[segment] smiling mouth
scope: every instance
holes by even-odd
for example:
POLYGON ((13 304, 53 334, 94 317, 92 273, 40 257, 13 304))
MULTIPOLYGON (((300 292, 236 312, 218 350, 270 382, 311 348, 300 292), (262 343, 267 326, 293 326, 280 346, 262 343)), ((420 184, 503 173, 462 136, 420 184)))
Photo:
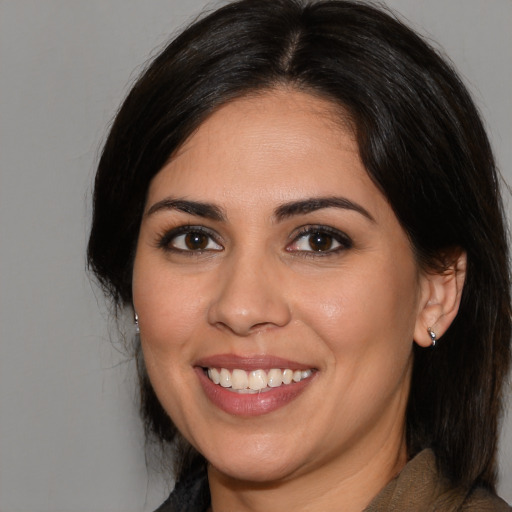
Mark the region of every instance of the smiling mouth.
POLYGON ((311 377, 315 369, 299 370, 273 368, 267 371, 260 369, 249 371, 238 369, 229 370, 225 368, 219 368, 210 367, 203 369, 208 378, 215 384, 220 386, 230 391, 242 394, 260 393, 268 391, 294 383, 298 383, 311 377))

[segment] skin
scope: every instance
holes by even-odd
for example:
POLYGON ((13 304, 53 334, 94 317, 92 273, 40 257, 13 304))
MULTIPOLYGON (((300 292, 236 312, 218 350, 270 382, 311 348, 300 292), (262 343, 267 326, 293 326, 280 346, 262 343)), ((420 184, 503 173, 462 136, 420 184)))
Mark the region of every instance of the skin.
POLYGON ((208 459, 213 511, 324 510, 361 511, 407 462, 404 426, 412 363, 413 339, 427 347, 430 341, 426 328, 434 325, 439 338, 455 315, 463 279, 461 271, 434 276, 419 269, 407 237, 387 201, 370 180, 360 160, 353 133, 339 121, 339 114, 329 102, 291 89, 278 89, 232 101, 210 116, 151 181, 132 274, 134 306, 138 314, 144 356, 151 382, 162 404, 184 436, 208 459), (297 398, 273 412, 248 418, 225 413, 206 398, 193 365, 200 358, 227 353, 243 356, 272 355, 296 361, 315 369, 314 377, 297 398), (360 209, 330 207, 277 219, 276 210, 285 203, 333 195, 347 199, 360 209), (220 220, 155 205, 168 198, 214 204, 226 218, 220 220), (203 250, 188 250, 183 236, 164 235, 179 226, 203 226, 210 234, 203 250), (326 226, 344 236, 327 240, 327 250, 312 251, 311 236, 298 234, 304 226, 326 226))

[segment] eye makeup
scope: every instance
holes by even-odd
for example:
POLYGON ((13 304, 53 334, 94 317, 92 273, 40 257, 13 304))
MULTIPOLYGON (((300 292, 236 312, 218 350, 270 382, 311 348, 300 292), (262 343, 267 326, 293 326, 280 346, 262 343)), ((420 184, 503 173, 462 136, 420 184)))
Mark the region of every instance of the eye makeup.
POLYGON ((219 237, 211 230, 203 226, 195 225, 183 225, 165 231, 157 236, 156 247, 167 252, 177 253, 186 255, 199 254, 212 251, 222 251, 223 247, 218 240, 219 237))
POLYGON ((296 252, 308 257, 323 257, 333 255, 354 247, 350 237, 343 232, 330 226, 320 225, 311 225, 309 226, 303 226, 294 237, 291 244, 286 247, 286 251, 291 252, 296 252))

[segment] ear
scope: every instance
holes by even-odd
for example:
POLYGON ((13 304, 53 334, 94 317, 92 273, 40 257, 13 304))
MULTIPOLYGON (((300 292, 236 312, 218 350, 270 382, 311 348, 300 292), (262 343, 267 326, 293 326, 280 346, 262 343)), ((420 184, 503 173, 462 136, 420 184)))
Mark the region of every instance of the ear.
POLYGON ((429 332, 429 328, 435 333, 437 341, 446 332, 456 316, 459 308, 466 272, 467 257, 465 251, 458 249, 445 255, 445 267, 443 271, 432 270, 424 272, 421 276, 421 296, 414 334, 414 339, 417 344, 423 347, 432 346, 432 339, 429 332))

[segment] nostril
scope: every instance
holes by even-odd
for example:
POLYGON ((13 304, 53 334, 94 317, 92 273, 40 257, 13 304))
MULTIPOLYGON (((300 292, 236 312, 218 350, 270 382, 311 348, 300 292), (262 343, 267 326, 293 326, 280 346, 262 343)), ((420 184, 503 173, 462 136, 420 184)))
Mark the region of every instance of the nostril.
POLYGON ((262 272, 255 274, 255 268, 250 269, 234 266, 227 275, 220 276, 217 292, 212 298, 208 311, 208 320, 210 324, 220 329, 226 329, 240 336, 244 336, 285 325, 290 321, 290 311, 286 298, 280 289, 262 272))
POLYGON ((249 330, 250 333, 261 332, 263 332, 277 327, 279 326, 270 322, 261 322, 253 325, 249 330))
POLYGON ((241 322, 237 323, 233 321, 227 322, 218 321, 220 322, 214 322, 213 326, 221 330, 228 331, 242 337, 250 336, 256 334, 262 333, 281 327, 281 325, 271 322, 259 322, 252 325, 250 324, 245 324, 241 322))

